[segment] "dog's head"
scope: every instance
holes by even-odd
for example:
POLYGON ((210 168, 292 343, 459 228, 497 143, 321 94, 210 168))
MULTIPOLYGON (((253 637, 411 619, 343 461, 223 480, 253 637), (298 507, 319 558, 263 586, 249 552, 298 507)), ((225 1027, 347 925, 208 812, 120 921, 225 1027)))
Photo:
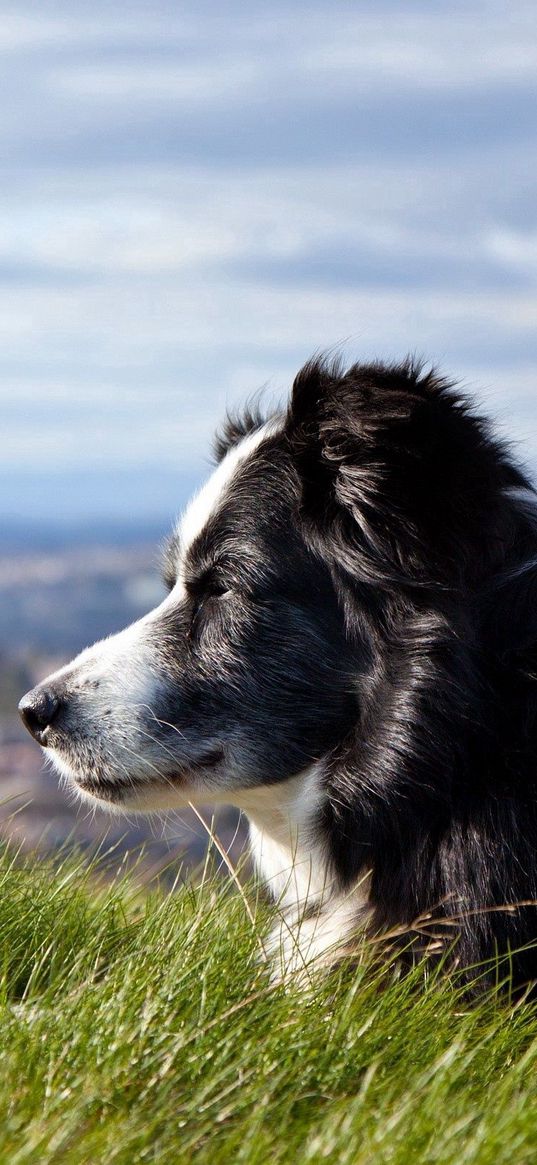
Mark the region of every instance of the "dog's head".
POLYGON ((403 595, 464 594, 474 589, 504 555, 508 533, 506 487, 525 484, 459 397, 442 381, 410 363, 396 368, 355 366, 346 373, 318 361, 297 376, 289 409, 264 421, 247 415, 243 424, 228 426, 217 443, 219 462, 210 480, 189 506, 167 549, 165 576, 170 593, 156 609, 124 631, 88 649, 22 699, 21 712, 27 726, 75 788, 94 799, 131 810, 169 807, 190 800, 233 800, 238 791, 291 778, 333 749, 360 723, 383 631, 403 595))

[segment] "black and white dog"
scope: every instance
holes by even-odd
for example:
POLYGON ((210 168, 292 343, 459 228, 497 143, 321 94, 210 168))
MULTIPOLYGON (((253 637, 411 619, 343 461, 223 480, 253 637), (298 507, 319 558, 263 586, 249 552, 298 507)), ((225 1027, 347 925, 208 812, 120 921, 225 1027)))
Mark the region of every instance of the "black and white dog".
POLYGON ((284 972, 343 954, 358 932, 426 931, 432 918, 464 967, 508 951, 518 985, 537 979, 537 771, 537 501, 524 474, 460 394, 438 376, 413 363, 341 367, 315 360, 295 380, 289 409, 265 420, 250 414, 227 424, 216 445, 218 468, 187 510, 167 549, 165 575, 170 594, 159 607, 126 630, 90 648, 23 698, 20 710, 27 726, 71 784, 88 800, 130 811, 161 809, 192 802, 231 802, 249 817, 252 852, 260 874, 281 906, 281 925, 273 937, 274 957, 284 972))

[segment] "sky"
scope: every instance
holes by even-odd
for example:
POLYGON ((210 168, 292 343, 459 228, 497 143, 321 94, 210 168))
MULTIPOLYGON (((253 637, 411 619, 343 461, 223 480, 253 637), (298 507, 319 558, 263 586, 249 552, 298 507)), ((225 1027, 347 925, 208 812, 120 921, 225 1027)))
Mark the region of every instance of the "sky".
POLYGON ((514 441, 516 453, 537 468, 537 18, 534 1, 332 1, 174 0, 3 4, 0 33, 0 406, 4 435, 0 482, 0 517, 25 521, 172 518, 207 471, 210 437, 223 411, 264 385, 268 400, 283 400, 298 368, 313 352, 339 345, 350 361, 419 353, 462 382, 514 441))

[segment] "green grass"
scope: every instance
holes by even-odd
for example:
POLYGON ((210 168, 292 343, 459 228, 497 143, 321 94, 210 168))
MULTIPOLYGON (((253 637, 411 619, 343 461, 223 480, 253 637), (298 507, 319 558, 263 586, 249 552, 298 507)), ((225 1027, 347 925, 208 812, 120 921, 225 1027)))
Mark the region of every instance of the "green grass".
POLYGON ((494 997, 470 1007, 447 977, 424 980, 422 970, 402 980, 378 971, 367 956, 358 971, 336 973, 308 994, 271 987, 257 952, 268 912, 249 897, 257 919, 253 926, 238 891, 208 878, 200 888, 181 887, 173 895, 142 894, 126 882, 98 888, 92 875, 70 862, 56 869, 35 859, 20 865, 7 852, 0 856, 0 1162, 12 1164, 134 1165, 139 1162, 274 1163, 336 1162, 349 1165, 431 1163, 530 1164, 537 1158, 537 1011, 527 1003, 514 1008, 494 997))

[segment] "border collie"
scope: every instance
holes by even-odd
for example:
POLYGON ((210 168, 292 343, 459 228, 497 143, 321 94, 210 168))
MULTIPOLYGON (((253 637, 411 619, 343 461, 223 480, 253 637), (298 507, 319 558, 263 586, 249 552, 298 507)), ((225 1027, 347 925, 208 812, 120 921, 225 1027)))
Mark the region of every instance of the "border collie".
POLYGON ((315 960, 325 965, 350 951, 357 935, 415 934, 418 947, 439 947, 439 935, 459 965, 472 968, 500 952, 508 955, 516 985, 537 980, 537 743, 537 501, 525 474, 454 386, 416 362, 351 366, 314 359, 297 375, 288 409, 265 419, 250 412, 228 422, 216 441, 217 466, 205 487, 194 497, 166 549, 165 578, 169 594, 157 608, 124 631, 90 648, 22 698, 22 719, 68 781, 88 801, 132 812, 219 801, 236 804, 248 815, 254 864, 281 908, 271 943, 276 975, 300 970, 315 960))

